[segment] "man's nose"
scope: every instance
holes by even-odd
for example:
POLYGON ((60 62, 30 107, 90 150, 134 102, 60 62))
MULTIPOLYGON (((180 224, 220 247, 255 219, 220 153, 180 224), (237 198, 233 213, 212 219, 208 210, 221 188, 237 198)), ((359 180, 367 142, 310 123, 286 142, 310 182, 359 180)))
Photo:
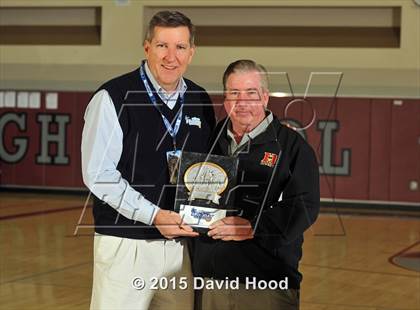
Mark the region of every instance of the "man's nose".
POLYGON ((165 60, 169 61, 167 62, 171 62, 175 61, 176 57, 176 48, 174 47, 168 47, 167 52, 165 56, 165 60))
POLYGON ((238 95, 236 104, 239 105, 245 105, 249 99, 247 96, 246 92, 240 91, 238 95))

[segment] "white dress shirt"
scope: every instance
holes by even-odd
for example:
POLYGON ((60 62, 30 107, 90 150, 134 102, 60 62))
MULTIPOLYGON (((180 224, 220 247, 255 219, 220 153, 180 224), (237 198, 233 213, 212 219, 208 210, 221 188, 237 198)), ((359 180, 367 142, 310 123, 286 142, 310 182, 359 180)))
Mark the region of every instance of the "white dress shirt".
MULTIPOLYGON (((110 96, 106 90, 100 90, 93 96, 86 109, 84 117, 85 123, 83 130, 81 146, 82 160, 82 170, 83 180, 85 184, 95 196, 102 200, 115 209, 124 217, 150 225, 153 223, 155 215, 160 208, 148 200, 131 186, 128 181, 123 178, 117 168, 123 149, 123 134, 114 105, 110 96)), ((176 91, 171 94, 169 94, 160 86, 151 73, 145 62, 145 70, 148 77, 153 86, 164 103, 171 109, 173 109, 178 98, 179 94, 184 95, 187 87, 184 80, 181 78, 176 91)))

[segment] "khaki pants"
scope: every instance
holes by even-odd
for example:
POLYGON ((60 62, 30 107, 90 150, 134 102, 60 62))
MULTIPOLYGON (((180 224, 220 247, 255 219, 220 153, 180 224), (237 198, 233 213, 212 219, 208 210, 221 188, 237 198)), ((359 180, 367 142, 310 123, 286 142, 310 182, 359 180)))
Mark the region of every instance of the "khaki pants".
POLYGON ((198 294, 198 299, 201 299, 201 309, 199 300, 196 301, 196 304, 200 310, 255 310, 259 309, 270 310, 299 310, 299 291, 294 289, 282 290, 272 290, 268 289, 264 290, 253 289, 245 289, 245 286, 241 284, 238 290, 234 289, 216 289, 212 290, 204 289, 198 294))
POLYGON ((171 240, 138 240, 96 234, 94 242, 94 269, 92 295, 90 309, 94 310, 99 309, 134 309, 139 310, 154 309, 170 309, 189 310, 193 308, 193 298, 191 266, 187 248, 183 242, 171 240), (171 286, 169 279, 173 278, 178 281, 183 277, 187 280, 187 289, 181 290, 178 282, 171 286), (144 289, 139 289, 140 281, 134 278, 142 278, 145 282, 144 289), (159 288, 166 288, 156 290, 152 289, 152 286, 159 288))

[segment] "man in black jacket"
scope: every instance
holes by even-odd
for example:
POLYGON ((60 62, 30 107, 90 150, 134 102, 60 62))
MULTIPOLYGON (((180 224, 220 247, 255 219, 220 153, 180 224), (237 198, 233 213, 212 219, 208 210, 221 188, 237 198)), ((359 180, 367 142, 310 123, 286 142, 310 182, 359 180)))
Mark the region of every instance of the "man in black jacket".
POLYGON ((173 211, 175 195, 174 185, 170 182, 173 172, 171 164, 181 150, 200 152, 206 152, 208 138, 215 122, 211 101, 205 90, 193 82, 182 77, 194 55, 194 28, 190 20, 180 12, 161 11, 154 15, 150 21, 144 44, 146 59, 135 70, 104 83, 95 93, 86 110, 81 149, 83 180, 94 196, 93 212, 95 224, 94 257, 94 270, 91 309, 191 309, 193 304, 192 287, 187 285, 191 274, 190 260, 182 239, 174 237, 196 236, 191 227, 183 224, 180 216, 173 211))
POLYGON ((211 225, 207 236, 200 237, 195 243, 193 269, 194 275, 213 279, 207 281, 202 295, 202 309, 299 309, 299 290, 302 277, 298 270, 298 263, 302 256, 303 232, 316 221, 319 210, 319 183, 318 166, 314 152, 307 142, 296 132, 283 125, 271 112, 266 109, 269 98, 267 73, 263 67, 250 60, 240 60, 228 65, 223 78, 225 96, 224 105, 229 118, 221 121, 216 128, 210 153, 215 154, 239 157, 238 184, 242 186, 235 193, 235 209, 241 209, 239 216, 229 216, 211 225), (219 280, 225 280, 224 289, 216 289, 214 284, 219 280), (238 288, 235 281, 241 282, 238 288))

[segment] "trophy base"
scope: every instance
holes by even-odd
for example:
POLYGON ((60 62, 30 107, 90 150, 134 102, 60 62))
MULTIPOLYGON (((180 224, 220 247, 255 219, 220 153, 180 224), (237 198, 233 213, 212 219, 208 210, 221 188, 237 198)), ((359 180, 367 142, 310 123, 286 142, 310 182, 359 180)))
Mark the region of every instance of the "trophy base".
POLYGON ((207 235, 207 234, 209 230, 209 228, 196 227, 192 226, 194 232, 196 232, 200 234, 201 235, 207 235))
POLYGON ((196 231, 200 233, 205 234, 209 230, 209 226, 215 222, 225 217, 227 210, 188 205, 181 204, 180 207, 179 213, 184 223, 190 226, 196 231))

